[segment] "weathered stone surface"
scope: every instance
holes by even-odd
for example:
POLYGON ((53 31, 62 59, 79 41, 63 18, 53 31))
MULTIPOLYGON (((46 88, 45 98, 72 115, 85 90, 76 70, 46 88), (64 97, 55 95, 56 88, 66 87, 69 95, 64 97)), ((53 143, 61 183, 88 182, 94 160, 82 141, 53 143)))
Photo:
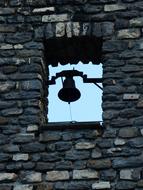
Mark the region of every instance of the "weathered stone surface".
POLYGON ((33 185, 15 185, 14 188, 14 190, 24 190, 22 189, 27 190, 33 190, 33 185))
POLYGON ((4 25, 0 24, 0 33, 15 33, 16 31, 16 27, 14 26, 9 26, 2 24, 4 25))
POLYGON ((53 7, 45 7, 43 8, 37 8, 33 9, 33 11, 31 12, 36 13, 42 13, 45 12, 43 13, 50 11, 50 12, 54 12, 55 10, 55 8, 53 7))
POLYGON ((25 81, 21 82, 21 88, 24 90, 28 90, 26 91, 33 90, 41 90, 42 89, 42 85, 40 81, 41 80, 31 80, 29 81, 25 81))
POLYGON ((113 94, 111 93, 122 94, 124 92, 124 88, 122 86, 118 85, 111 85, 113 86, 108 86, 104 88, 105 95, 106 94, 113 94))
POLYGON ((32 38, 32 33, 28 32, 18 32, 12 35, 8 35, 6 39, 6 43, 7 42, 12 44, 23 43, 30 41, 32 38))
POLYGON ((132 180, 133 178, 132 179, 133 169, 123 169, 125 170, 121 170, 120 173, 120 179, 127 180, 132 180))
POLYGON ((9 49, 13 49, 13 46, 10 44, 1 44, 0 47, 0 49, 5 50, 9 49))
MULTIPOLYGON (((9 145, 5 145, 3 148, 3 151, 9 153, 19 152, 20 150, 18 145, 7 144, 9 145)), ((3 138, 1 135, 0 139, 3 138)))
POLYGON ((126 142, 124 139, 118 138, 116 139, 115 139, 114 143, 116 146, 120 146, 125 144, 126 142))
POLYGON ((139 94, 124 94, 123 99, 124 100, 138 100, 139 98, 139 94))
MULTIPOLYGON (((34 49, 37 50, 35 49, 43 50, 44 48, 43 44, 39 42, 30 41, 30 42, 25 43, 23 46, 24 48, 29 49, 34 49)), ((18 48, 21 49, 23 48, 18 48)))
POLYGON ((104 6, 104 10, 107 12, 117 11, 121 10, 125 10, 126 8, 126 6, 118 4, 112 4, 110 5, 106 5, 104 6))
MULTIPOLYGON (((8 135, 10 135, 15 134, 20 132, 20 126, 15 124, 15 121, 14 119, 14 123, 10 124, 6 126, 5 127, 3 131, 3 134, 8 135)), ((8 138, 6 141, 8 142, 8 138)), ((0 141, 1 143, 1 139, 0 141)), ((12 121, 12 120, 11 119, 11 121, 12 121)), ((5 143, 6 143, 6 142, 5 141, 5 143)))
POLYGON ((24 160, 22 161, 27 161, 29 159, 29 155, 27 154, 19 154, 21 153, 13 155, 13 160, 17 161, 24 160))
POLYGON ((15 86, 15 82, 0 82, 0 93, 7 92, 14 88, 15 86))
POLYGON ((115 28, 117 29, 128 28, 128 21, 126 19, 122 18, 118 18, 115 23, 115 28))
POLYGON ((117 111, 105 111, 103 114, 103 119, 108 119, 108 120, 116 118, 119 114, 119 112, 117 111))
POLYGON ((89 170, 73 170, 73 179, 98 179, 99 178, 98 173, 97 171, 89 170))
POLYGON ((13 73, 17 71, 17 66, 7 66, 3 67, 3 72, 4 74, 8 74, 13 73))
POLYGON ((113 139, 104 139, 104 141, 102 140, 98 140, 96 144, 101 148, 109 148, 113 146, 113 139))
POLYGON ((8 108, 10 109, 5 109, 2 111, 2 115, 5 116, 10 116, 21 115, 23 113, 23 109, 21 108, 8 108))
POLYGON ((2 163, 0 165, 0 171, 3 171, 5 169, 5 165, 6 164, 2 163))
POLYGON ((72 36, 72 22, 67 22, 66 25, 66 34, 68 38, 71 38, 72 36))
POLYGON ((5 117, 1 117, 0 115, 0 125, 3 125, 8 123, 8 119, 5 117))
POLYGON ((73 167, 73 168, 80 169, 78 170, 82 169, 86 169, 86 164, 87 166, 86 160, 78 160, 74 162, 73 167))
POLYGON ((84 9, 83 9, 85 13, 97 13, 101 11, 102 10, 102 6, 98 5, 99 6, 95 5, 85 4, 84 7, 84 9))
POLYGON ((103 22, 101 26, 102 36, 106 36, 104 37, 112 35, 114 31, 114 24, 111 22, 103 22))
POLYGON ((72 143, 70 142, 57 142, 55 145, 56 150, 59 151, 65 151, 71 149, 72 145, 72 143))
POLYGON ((40 97, 40 93, 35 91, 29 91, 31 92, 26 91, 28 92, 24 91, 20 91, 22 92, 17 93, 19 92, 13 92, 4 94, 5 101, 6 100, 21 100, 25 99, 26 100, 40 97), (28 96, 25 96, 26 95, 28 96))
POLYGON ((127 119, 115 119, 117 120, 114 119, 111 123, 112 127, 116 128, 119 127, 119 128, 123 127, 132 126, 133 122, 131 120, 127 119))
POLYGON ((100 182, 92 184, 92 189, 110 189, 111 187, 110 182, 108 182, 100 181, 100 182))
POLYGON ((21 147, 22 152, 29 152, 27 153, 32 152, 38 152, 46 150, 45 149, 45 145, 41 144, 37 142, 33 143, 31 143, 23 145, 21 147))
MULTIPOLYGON (((73 130, 73 132, 68 133, 70 132, 63 132, 62 135, 63 140, 67 141, 70 140, 74 140, 82 138, 83 134, 84 133, 80 131, 76 131, 76 134, 73 130)), ((94 131, 93 132, 94 134, 94 131)), ((95 136, 94 135, 94 137, 95 137, 95 136)))
POLYGON ((0 190, 11 190, 12 188, 12 186, 8 185, 1 185, 0 190))
POLYGON ((27 170, 29 170, 34 169, 36 164, 33 162, 29 162, 31 161, 27 162, 24 162, 22 165, 23 168, 27 170))
POLYGON ((42 22, 59 22, 68 21, 69 19, 69 15, 65 14, 61 14, 59 15, 44 15, 42 18, 42 22))
POLYGON ((50 142, 52 143, 48 143, 46 147, 46 149, 48 152, 52 152, 55 151, 56 148, 54 143, 50 142))
POLYGON ((143 135, 143 129, 140 130, 142 137, 143 135))
POLYGON ((14 49, 23 49, 23 45, 19 44, 15 44, 17 45, 14 45, 14 49))
POLYGON ((143 17, 137 17, 139 18, 134 18, 129 21, 130 22, 130 26, 134 27, 138 27, 143 26, 143 17))
POLYGON ((4 153, 0 153, 0 162, 5 162, 10 160, 11 156, 11 155, 4 153))
POLYGON ((117 148, 111 148, 107 150, 107 154, 110 155, 115 155, 116 151, 118 154, 118 152, 122 152, 122 149, 119 147, 115 147, 117 148))
POLYGON ((8 101, 0 101, 0 108, 3 109, 9 108, 15 106, 16 104, 16 102, 14 101, 6 102, 8 101))
POLYGON ((111 161, 108 159, 101 159, 99 160, 90 160, 87 162, 87 166, 90 168, 99 169, 104 169, 112 167, 111 166, 111 161))
POLYGON ((37 172, 22 172, 21 175, 21 181, 24 182, 28 183, 41 182, 42 181, 42 177, 41 173, 37 172))
POLYGON ((143 147, 143 138, 142 137, 138 137, 133 139, 129 141, 128 140, 128 144, 130 147, 134 147, 139 148, 143 147))
POLYGON ((0 15, 10 15, 15 13, 15 9, 13 8, 0 8, 0 15))
POLYGON ((0 181, 7 182, 9 182, 16 181, 17 177, 18 176, 14 173, 0 173, 0 181))
POLYGON ((29 0, 25 2, 26 7, 27 6, 40 7, 38 6, 45 7, 46 7, 47 4, 45 0, 41 0, 40 2, 37 0, 33 1, 29 1, 29 0))
POLYGON ((118 39, 130 39, 139 38, 141 34, 140 35, 140 30, 138 29, 123 29, 119 31, 118 34, 118 39))
POLYGON ((139 187, 143 187, 143 180, 139 180, 141 181, 138 181, 137 186, 139 187))
POLYGON ((54 168, 55 164, 56 163, 46 162, 37 162, 36 166, 36 170, 39 171, 43 171, 52 170, 54 168))
MULTIPOLYGON (((36 52, 37 57, 38 56, 42 56, 42 51, 37 49, 33 50, 35 49, 28 49, 30 50, 26 49, 20 49, 22 50, 17 50, 17 55, 22 58, 24 57, 27 58, 34 56, 36 52)), ((37 76, 37 78, 38 78, 38 77, 37 76)))
POLYGON ((106 181, 114 181, 116 177, 117 173, 115 170, 111 169, 107 169, 105 170, 101 170, 100 173, 101 180, 106 181))
MULTIPOLYGON (((54 37, 55 33, 53 25, 50 23, 48 23, 45 28, 44 32, 46 39, 50 39, 50 38, 54 37)), ((42 37, 42 33, 39 31, 41 30, 37 31, 36 36, 40 37, 41 35, 42 37)))
POLYGON ((16 163, 13 162, 6 165, 6 170, 9 172, 16 172, 22 169, 22 164, 18 162, 16 163))
POLYGON ((123 147, 125 148, 121 147, 123 148, 117 147, 116 148, 106 149, 108 150, 105 149, 103 150, 102 155, 106 157, 119 156, 129 156, 127 157, 132 156, 137 156, 141 154, 141 151, 137 149, 131 148, 130 149, 127 147, 123 147))
POLYGON ((26 20, 27 23, 35 23, 33 22, 37 23, 41 22, 42 18, 42 16, 41 15, 37 15, 33 16, 27 15, 26 20))
POLYGON ((49 132, 45 132, 41 134, 40 135, 40 139, 38 139, 42 142, 46 142, 60 140, 61 138, 61 137, 60 133, 56 132, 52 132, 48 131, 49 132))
POLYGON ((71 151, 67 151, 65 157, 66 160, 81 160, 88 159, 90 155, 89 151, 81 151, 77 150, 79 151, 75 150, 69 150, 71 151))
MULTIPOLYGON (((56 162, 55 164, 55 168, 59 170, 64 170, 64 169, 68 170, 69 169, 73 169, 73 167, 74 167, 72 162, 70 161, 59 161, 61 162, 56 162)), ((79 162, 82 163, 82 162, 83 161, 79 162)))
POLYGON ((94 149, 92 152, 92 153, 91 157, 94 158, 101 158, 102 154, 100 150, 98 149, 94 149))
POLYGON ((44 36, 44 31, 43 27, 37 27, 34 32, 34 35, 37 41, 41 41, 44 36))
POLYGON ((116 189, 121 190, 134 189, 136 185, 135 186, 135 182, 131 181, 119 181, 116 185, 116 189))
POLYGON ((27 130, 27 132, 31 132, 38 131, 38 126, 33 124, 34 125, 28 125, 27 130))
POLYGON ((133 127, 126 127, 119 130, 119 137, 125 138, 129 138, 138 136, 139 134, 139 132, 137 128, 133 127))
POLYGON ((80 150, 85 149, 92 149, 96 146, 95 145, 94 143, 86 142, 80 142, 75 145, 75 149, 79 150, 82 149, 80 150))
POLYGON ((137 157, 135 156, 136 157, 121 158, 115 158, 112 163, 113 168, 121 168, 134 167, 138 167, 143 164, 142 156, 137 157))
POLYGON ((57 182, 55 188, 61 190, 67 189, 68 190, 81 190, 85 189, 86 190, 90 190, 91 188, 91 184, 89 182, 85 181, 77 181, 79 182, 73 181, 75 182, 66 182, 68 183, 64 182, 65 183, 61 182, 57 182))
MULTIPOLYGON (((91 31, 91 27, 89 23, 83 23, 82 32, 81 32, 83 36, 86 35, 84 36, 88 35, 87 36, 89 35, 91 31)), ((70 35, 68 35, 66 36, 70 37, 70 35)), ((97 29, 96 27, 95 31, 97 29)), ((100 33, 99 36, 101 36, 100 33)), ((96 36, 98 36, 97 34, 96 36)))
POLYGON ((56 152, 53 153, 42 153, 41 156, 42 161, 48 162, 52 162, 61 160, 60 152, 59 154, 56 152))
POLYGON ((52 190, 53 188, 53 184, 52 183, 44 184, 45 183, 37 185, 36 186, 36 190, 52 190))
POLYGON ((63 23, 57 23, 56 26, 56 35, 57 37, 61 37, 65 35, 65 24, 63 23))
POLYGON ((80 30, 80 26, 79 22, 73 22, 72 28, 73 32, 73 36, 79 36, 80 30))
MULTIPOLYGON (((140 116, 140 112, 135 110, 136 109, 127 109, 129 108, 125 109, 124 110, 120 112, 120 116, 123 118, 130 118, 138 116, 140 116)), ((131 88, 130 87, 130 89, 131 89, 131 88)))
POLYGON ((69 178, 69 172, 67 171, 50 171, 52 172, 47 172, 46 179, 48 181, 53 181, 64 180, 68 180, 69 178))
POLYGON ((143 117, 141 116, 136 118, 135 118, 134 122, 135 126, 142 126, 143 122, 143 117))
POLYGON ((29 108, 25 108, 24 112, 26 116, 27 115, 32 115, 37 114, 35 115, 39 114, 40 110, 36 108, 30 107, 29 108))
MULTIPOLYGON (((111 41, 105 41, 103 44, 103 52, 117 52, 123 50, 128 47, 128 44, 125 42, 121 42, 118 40, 111 40, 113 41, 109 40, 111 41)), ((111 25, 112 27, 111 28, 111 32, 108 31, 108 34, 112 34, 113 30, 113 24, 111 25)), ((108 23, 107 22, 107 25, 105 25, 105 29, 106 27, 109 28, 107 27, 108 23)))
POLYGON ((14 139, 13 140, 14 143, 18 143, 21 144, 31 142, 34 138, 34 134, 23 134, 25 133, 16 135, 14 139))

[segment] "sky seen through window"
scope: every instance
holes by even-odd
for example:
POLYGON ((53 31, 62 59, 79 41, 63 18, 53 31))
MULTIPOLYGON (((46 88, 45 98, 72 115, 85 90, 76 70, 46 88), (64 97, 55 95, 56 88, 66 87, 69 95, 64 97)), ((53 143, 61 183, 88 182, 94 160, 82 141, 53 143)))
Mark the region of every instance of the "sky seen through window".
MULTIPOLYGON (((54 85, 49 85, 49 93, 48 100, 49 98, 48 113, 48 122, 62 122, 75 121, 79 122, 98 121, 102 121, 102 106, 101 108, 102 100, 102 90, 98 88, 95 84, 91 83, 83 83, 83 79, 80 77, 74 77, 75 82, 76 86, 80 91, 81 95, 80 99, 76 101, 69 104, 60 100, 58 97, 58 93, 59 91, 62 87, 62 83, 61 78, 56 79, 56 84, 54 85), (71 108, 71 112, 70 114, 70 110, 71 108)), ((88 78, 102 78, 102 64, 97 65, 93 65, 91 61, 89 64, 84 64, 80 62, 78 64, 74 65, 72 65, 68 64, 64 66, 60 65, 60 64, 56 67, 49 66, 49 70, 50 74, 49 79, 51 79, 51 77, 64 70, 73 70, 73 68, 76 70, 80 71, 87 75, 88 78)), ((101 83, 100 86, 102 85, 101 83)))

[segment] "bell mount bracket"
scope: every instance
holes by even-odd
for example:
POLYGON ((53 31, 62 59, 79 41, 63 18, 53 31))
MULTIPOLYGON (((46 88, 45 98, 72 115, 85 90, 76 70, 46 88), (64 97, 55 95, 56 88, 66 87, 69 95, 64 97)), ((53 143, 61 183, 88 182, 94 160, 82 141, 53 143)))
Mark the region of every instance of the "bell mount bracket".
POLYGON ((87 78, 87 75, 83 74, 84 73, 77 70, 73 70, 75 69, 71 70, 65 70, 58 73, 56 73, 56 76, 52 76, 51 80, 48 80, 48 85, 52 85, 56 84, 56 79, 62 77, 72 77, 70 78, 78 76, 82 78, 83 78, 83 83, 93 83, 99 88, 102 90, 104 89, 99 85, 96 83, 102 83, 103 81, 103 79, 101 78, 87 78))

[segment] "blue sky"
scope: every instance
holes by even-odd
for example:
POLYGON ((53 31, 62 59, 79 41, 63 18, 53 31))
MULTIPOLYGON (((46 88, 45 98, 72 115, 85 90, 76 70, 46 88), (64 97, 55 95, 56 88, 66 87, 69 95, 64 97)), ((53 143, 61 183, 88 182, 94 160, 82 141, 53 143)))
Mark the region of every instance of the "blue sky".
MULTIPOLYGON (((83 83, 83 79, 80 77, 74 77, 75 83, 76 83, 76 87, 80 90, 81 94, 81 95, 80 99, 75 102, 71 103, 70 105, 71 107, 72 117, 71 119, 69 104, 60 100, 57 95, 62 86, 61 78, 58 78, 55 85, 50 85, 49 88, 49 94, 48 98, 49 100, 49 104, 48 108, 49 112, 48 114, 49 122, 53 122, 74 121, 79 121, 77 122, 86 121, 102 121, 102 110, 101 106, 102 100, 102 90, 98 88, 95 84, 89 83, 83 83)), ((49 66, 50 77, 57 75, 55 74, 64 70, 71 70, 74 68, 75 70, 82 71, 85 75, 86 73, 88 78, 102 78, 102 64, 98 65, 94 65, 90 62, 89 64, 83 64, 80 62, 76 65, 71 65, 69 64, 64 66, 58 65, 58 67, 53 67, 49 66)))

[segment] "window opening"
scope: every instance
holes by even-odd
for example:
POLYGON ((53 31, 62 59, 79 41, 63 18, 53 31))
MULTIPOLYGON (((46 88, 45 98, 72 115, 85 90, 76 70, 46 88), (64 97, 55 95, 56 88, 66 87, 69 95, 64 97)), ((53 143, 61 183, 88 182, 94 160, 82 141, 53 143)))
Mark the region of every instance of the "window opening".
MULTIPOLYGON (((59 91, 62 87, 62 83, 60 78, 59 77, 56 81, 56 85, 49 85, 49 95, 48 100, 49 98, 48 113, 48 121, 51 122, 60 122, 71 121, 71 114, 72 116, 72 120, 75 121, 79 122, 92 121, 102 121, 102 90, 95 86, 95 84, 91 83, 83 83, 83 79, 80 77, 74 77, 75 83, 76 83, 76 87, 80 90, 81 94, 81 96, 79 100, 70 104, 70 108, 68 104, 69 103, 64 102, 59 99, 57 95, 59 91)), ((64 65, 60 65, 56 67, 49 66, 49 71, 50 75, 49 78, 56 75, 56 73, 60 72, 64 70, 72 70, 73 68, 82 72, 88 76, 90 78, 102 78, 102 64, 97 65, 93 65, 91 61, 89 64, 84 64, 81 62, 77 63, 79 64, 73 65, 75 64, 69 65, 71 64, 64 65)))

